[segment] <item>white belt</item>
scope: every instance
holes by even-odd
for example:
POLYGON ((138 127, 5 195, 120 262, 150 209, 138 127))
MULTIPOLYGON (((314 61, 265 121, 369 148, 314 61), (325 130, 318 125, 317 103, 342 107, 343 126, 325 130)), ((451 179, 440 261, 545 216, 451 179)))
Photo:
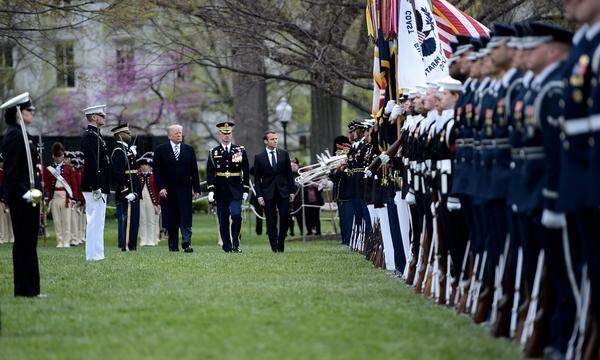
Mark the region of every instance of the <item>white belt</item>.
POLYGON ((563 123, 563 127, 564 131, 567 135, 572 136, 584 134, 592 132, 600 131, 600 114, 596 114, 589 117, 575 119, 565 120, 563 123))

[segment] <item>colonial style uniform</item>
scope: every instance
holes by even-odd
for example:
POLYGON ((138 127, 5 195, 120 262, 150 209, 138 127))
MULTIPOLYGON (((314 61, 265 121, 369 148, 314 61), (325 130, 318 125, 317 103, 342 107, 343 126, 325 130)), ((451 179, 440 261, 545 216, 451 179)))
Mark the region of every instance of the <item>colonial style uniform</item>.
POLYGON ((73 235, 77 230, 72 228, 72 217, 71 202, 74 197, 73 189, 76 185, 76 173, 71 165, 61 162, 45 168, 43 173, 45 189, 46 193, 50 202, 50 206, 56 234, 57 247, 61 248, 70 247, 73 235))
MULTIPOLYGON (((81 150, 83 154, 85 165, 81 182, 81 190, 85 199, 87 223, 86 236, 86 259, 89 261, 104 260, 104 230, 107 199, 110 189, 110 162, 106 143, 100 133, 100 129, 93 125, 88 125, 88 128, 84 131, 81 142, 81 150)), ((85 115, 95 115, 106 116, 105 109, 107 105, 100 105, 87 108, 83 110, 85 115)))
POLYGON ((138 236, 141 246, 156 246, 159 241, 159 237, 160 229, 159 225, 160 209, 160 197, 155 182, 154 175, 151 168, 147 171, 142 171, 141 166, 146 164, 149 168, 152 163, 152 153, 147 153, 140 157, 137 161, 138 168, 137 175, 141 190, 139 231, 138 236))
MULTIPOLYGON (((242 223, 241 206, 243 201, 247 198, 249 189, 249 164, 246 151, 243 146, 230 143, 226 145, 222 144, 211 149, 207 165, 207 182, 209 193, 209 201, 216 202, 220 235, 223 243, 222 247, 225 252, 241 252, 239 247, 242 223)), ((220 132, 224 134, 231 134, 235 125, 231 122, 222 122, 216 125, 220 132)))
MULTIPOLYGON (((121 140, 117 140, 117 142, 111 156, 112 173, 115 181, 115 200, 117 207, 118 231, 118 246, 123 251, 135 251, 137 247, 138 229, 139 231, 141 188, 137 173, 135 159, 135 154, 127 143, 121 140)), ((121 133, 129 133, 129 129, 127 124, 123 124, 116 127, 111 130, 114 136, 118 139, 121 133)))

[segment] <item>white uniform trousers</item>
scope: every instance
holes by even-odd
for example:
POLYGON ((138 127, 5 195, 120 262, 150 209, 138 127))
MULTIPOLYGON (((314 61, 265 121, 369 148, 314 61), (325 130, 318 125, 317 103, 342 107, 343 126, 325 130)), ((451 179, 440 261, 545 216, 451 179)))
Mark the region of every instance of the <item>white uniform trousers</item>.
POLYGON ((86 235, 86 259, 89 261, 104 260, 104 231, 106 208, 107 195, 103 193, 101 199, 95 200, 93 197, 91 192, 85 192, 83 193, 86 203, 87 228, 86 235))
POLYGON ((395 270, 395 263, 393 243, 389 221, 388 213, 387 207, 374 209, 380 221, 380 224, 383 242, 384 252, 384 257, 386 266, 386 270, 395 270))
POLYGON ((159 215, 155 213, 155 209, 149 192, 147 186, 144 186, 142 193, 142 198, 140 202, 140 218, 138 236, 140 246, 157 246, 159 239, 159 215))
POLYGON ((397 209, 400 226, 402 242, 403 247, 407 266, 405 267, 406 277, 408 269, 408 265, 412 260, 410 245, 411 237, 410 239, 411 233, 412 223, 411 219, 410 206, 406 201, 402 199, 402 193, 397 191, 394 199, 397 209))
POLYGON ((70 247, 71 233, 72 226, 71 219, 71 210, 69 205, 66 205, 66 199, 67 195, 64 190, 55 190, 50 205, 56 236, 57 248, 63 248, 70 247))
POLYGON ((0 203, 0 244, 5 243, 14 243, 14 236, 12 228, 11 218, 9 210, 7 205, 1 202, 0 203))

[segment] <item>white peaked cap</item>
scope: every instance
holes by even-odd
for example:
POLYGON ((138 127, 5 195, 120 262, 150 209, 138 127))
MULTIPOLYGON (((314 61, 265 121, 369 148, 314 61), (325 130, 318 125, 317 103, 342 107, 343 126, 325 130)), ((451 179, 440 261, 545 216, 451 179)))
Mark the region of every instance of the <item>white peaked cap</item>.
POLYGON ((8 100, 0 106, 0 110, 1 110, 13 107, 22 104, 24 104, 31 101, 30 97, 28 92, 25 92, 8 100))
POLYGON ((462 89, 462 82, 453 78, 449 76, 438 81, 438 82, 440 86, 440 91, 446 91, 444 90, 453 91, 461 91, 462 89))
POLYGON ((83 112, 85 115, 98 114, 106 115, 105 108, 106 110, 106 105, 97 105, 93 106, 83 109, 83 112))

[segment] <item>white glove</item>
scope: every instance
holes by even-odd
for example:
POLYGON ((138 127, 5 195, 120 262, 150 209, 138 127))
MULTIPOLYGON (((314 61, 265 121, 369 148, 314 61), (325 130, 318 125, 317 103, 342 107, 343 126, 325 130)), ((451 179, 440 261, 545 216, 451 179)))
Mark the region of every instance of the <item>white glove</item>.
POLYGON ((22 197, 27 203, 31 203, 32 201, 32 194, 30 190, 26 192, 22 197))
POLYGON ((370 171, 372 170, 366 169, 364 172, 364 178, 369 178, 373 176, 372 172, 370 171))
POLYGON ((135 145, 131 146, 129 148, 131 152, 132 152, 134 156, 137 156, 137 146, 135 145))
POLYGON ((248 197, 248 193, 246 192, 244 192, 242 196, 243 201, 247 201, 248 197))
POLYGON ((545 209, 542 214, 542 218, 541 221, 544 226, 551 229, 558 229, 562 228, 566 226, 566 218, 564 213, 560 213, 554 212, 550 210, 545 209))
POLYGON ((416 203, 416 199, 413 193, 412 192, 408 192, 405 198, 405 201, 410 205, 412 205, 416 203))
POLYGON ((384 113, 385 115, 389 115, 392 111, 393 108, 396 103, 394 100, 389 100, 386 105, 384 111, 384 113))
POLYGON ((390 157, 385 153, 383 153, 379 155, 379 159, 381 160, 383 165, 387 165, 390 159, 390 157))
POLYGON ((393 123, 395 122, 398 117, 402 114, 402 108, 400 105, 396 104, 393 108, 390 115, 390 122, 393 123))
POLYGON ((436 209, 438 205, 438 203, 436 202, 432 202, 430 208, 431 213, 434 217, 435 215, 436 209))
POLYGON ((208 196, 208 200, 210 203, 214 202, 214 192, 210 191, 212 192, 209 192, 208 196))
POLYGON ((126 197, 127 201, 130 202, 134 201, 136 199, 136 195, 133 193, 129 193, 126 197))
POLYGON ((461 208, 461 204, 458 198, 448 198, 447 207, 447 208, 450 212, 456 210, 460 210, 461 208))

